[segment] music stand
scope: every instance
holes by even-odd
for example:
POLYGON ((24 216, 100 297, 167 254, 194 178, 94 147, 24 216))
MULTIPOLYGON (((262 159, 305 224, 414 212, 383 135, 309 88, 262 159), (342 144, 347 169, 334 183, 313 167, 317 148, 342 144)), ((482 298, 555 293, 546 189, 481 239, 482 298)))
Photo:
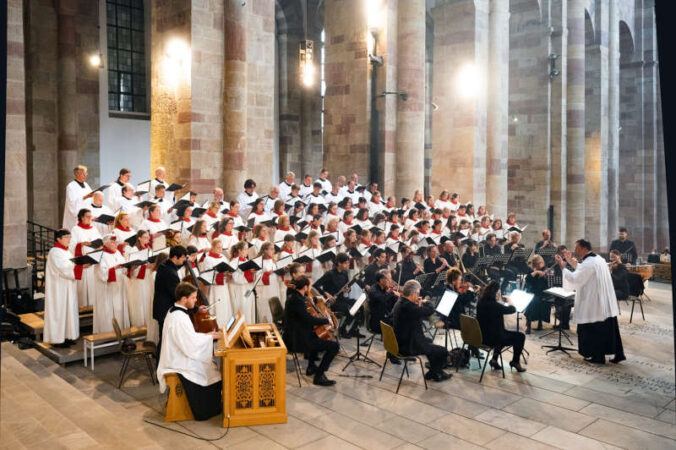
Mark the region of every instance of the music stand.
POLYGON ((557 249, 553 247, 542 247, 535 250, 535 254, 540 255, 544 260, 546 265, 549 266, 554 261, 554 257, 557 253, 557 249))
POLYGON ((429 285, 436 275, 437 275, 436 272, 429 272, 431 273, 427 273, 419 274, 419 275, 415 277, 415 280, 419 282, 421 286, 421 292, 425 292, 429 290, 429 285))
MULTIPOLYGON (((569 347, 564 347, 562 344, 562 336, 564 336, 572 346, 573 344, 568 334, 559 325, 559 328, 540 337, 540 339, 558 331, 558 345, 544 345, 540 348, 549 348, 547 354, 553 351, 562 351, 570 357, 572 356, 567 351, 577 351, 577 349, 569 347)), ((573 291, 567 291, 559 287, 553 287, 542 292, 551 295, 555 298, 555 302, 566 302, 573 298, 575 294, 573 291)))
MULTIPOLYGON (((381 365, 368 357, 360 351, 360 340, 359 333, 357 333, 357 337, 356 350, 354 354, 350 356, 348 361, 341 371, 344 371, 352 363, 361 359, 365 362, 376 364, 379 368, 381 365)), ((362 293, 350 309, 348 313, 354 317, 361 308, 366 300, 367 296, 367 293, 362 293)))

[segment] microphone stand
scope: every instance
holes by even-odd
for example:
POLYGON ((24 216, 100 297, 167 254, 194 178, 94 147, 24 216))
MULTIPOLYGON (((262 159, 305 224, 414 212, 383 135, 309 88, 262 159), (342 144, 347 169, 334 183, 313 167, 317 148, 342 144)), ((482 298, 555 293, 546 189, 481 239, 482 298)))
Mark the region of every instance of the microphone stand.
POLYGON ((251 289, 246 292, 245 293, 245 299, 249 297, 253 292, 254 298, 254 322, 258 324, 258 310, 257 305, 258 297, 257 292, 255 289, 260 281, 261 281, 263 277, 261 271, 261 275, 255 280, 253 285, 251 289))

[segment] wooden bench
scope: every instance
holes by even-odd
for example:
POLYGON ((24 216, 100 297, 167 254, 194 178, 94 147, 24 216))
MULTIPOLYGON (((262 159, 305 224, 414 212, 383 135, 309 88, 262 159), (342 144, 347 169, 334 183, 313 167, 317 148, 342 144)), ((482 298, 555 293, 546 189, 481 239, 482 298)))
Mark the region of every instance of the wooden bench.
MULTIPOLYGON (((34 336, 37 341, 41 341, 44 328, 44 311, 38 311, 40 312, 28 313, 19 315, 22 324, 28 329, 30 334, 34 336)), ((93 306, 79 307, 79 324, 91 322, 93 318, 93 306)))
POLYGON ((187 397, 179 378, 176 373, 165 374, 165 380, 168 390, 169 390, 164 421, 169 422, 189 420, 195 420, 187 399, 187 397))
MULTIPOLYGON (((110 332, 100 333, 89 335, 83 337, 84 366, 87 367, 88 352, 91 362, 91 370, 94 371, 94 365, 95 349, 119 345, 114 331, 110 332)), ((134 340, 143 340, 146 336, 146 326, 139 327, 131 327, 122 330, 122 338, 130 338, 134 340)))

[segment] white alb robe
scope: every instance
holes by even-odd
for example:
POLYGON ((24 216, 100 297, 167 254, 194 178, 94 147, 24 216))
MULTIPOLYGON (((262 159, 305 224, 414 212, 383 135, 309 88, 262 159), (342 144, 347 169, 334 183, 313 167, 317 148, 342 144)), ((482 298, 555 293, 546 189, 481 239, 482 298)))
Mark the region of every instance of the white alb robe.
POLYGON ((240 207, 239 214, 241 218, 246 218, 252 210, 252 206, 249 204, 254 202, 259 198, 258 193, 254 192, 250 195, 245 191, 240 193, 237 199, 240 207))
POLYGON ((262 260, 262 270, 264 273, 262 280, 258 284, 256 288, 257 294, 258 295, 257 322, 272 322, 272 314, 269 305, 269 298, 276 297, 281 300, 281 294, 278 276, 274 272, 276 265, 274 260, 270 258, 262 260))
MULTIPOLYGON (((252 283, 247 280, 244 272, 240 270, 236 270, 232 275, 232 281, 228 283, 233 313, 241 311, 245 318, 246 323, 255 323, 255 307, 253 294, 251 294, 247 297, 245 297, 246 292, 251 289, 252 283)), ((229 261, 229 265, 234 268, 236 268, 246 260, 235 257, 229 261)))
MULTIPOLYGON (((214 283, 207 287, 207 298, 210 305, 216 304, 212 311, 216 317, 219 328, 226 324, 233 314, 233 309, 228 286, 225 279, 226 273, 221 274, 217 274, 214 279, 214 283)), ((226 262, 224 255, 215 255, 209 251, 206 255, 201 265, 201 271, 206 271, 213 268, 222 262, 226 262)))
POLYGON ((282 200, 287 201, 291 193, 292 184, 288 184, 286 181, 282 181, 278 186, 279 190, 279 196, 282 200))
POLYGON ((578 324, 584 324, 604 321, 608 318, 615 317, 619 314, 619 310, 610 272, 606 260, 600 256, 593 254, 586 257, 577 266, 573 272, 567 269, 563 269, 563 289, 576 290, 573 321, 578 324))
POLYGON ((216 364, 213 359, 213 351, 214 347, 212 335, 196 332, 190 317, 185 309, 177 305, 175 310, 169 312, 164 320, 161 351, 157 372, 157 376, 161 393, 165 392, 166 386, 164 375, 171 373, 179 373, 188 380, 201 386, 208 386, 217 382, 221 379, 220 373, 216 364))
POLYGON ((152 306, 151 306, 154 287, 154 278, 148 264, 137 266, 127 272, 126 292, 129 317, 131 326, 142 326, 147 325, 149 319, 147 315, 152 306))
POLYGON ((110 184, 110 186, 107 191, 107 197, 106 204, 111 210, 115 211, 120 208, 120 199, 122 196, 122 190, 124 183, 120 184, 120 182, 116 180, 110 184))
POLYGON ((139 227, 139 230, 146 230, 151 235, 150 240, 152 249, 161 249, 166 247, 166 237, 161 232, 167 229, 166 223, 161 219, 157 222, 156 222, 149 218, 148 218, 143 221, 139 227))
POLYGON ((85 207, 91 210, 92 216, 92 223, 98 230, 101 235, 102 236, 110 232, 112 228, 112 224, 110 225, 102 223, 96 222, 95 221, 99 216, 104 215, 114 216, 113 212, 105 205, 97 206, 93 205, 91 202, 87 201, 85 207))
POLYGON ((79 335, 79 317, 75 265, 70 260, 73 256, 69 250, 58 247, 54 247, 49 251, 45 270, 45 307, 43 341, 55 344, 63 343, 67 339, 76 340, 79 335))
POLYGON ((97 267, 96 273, 97 277, 97 293, 94 302, 94 309, 93 332, 96 333, 109 332, 113 331, 112 318, 116 318, 120 327, 124 329, 130 326, 126 294, 126 269, 122 268, 114 269, 115 266, 125 263, 125 259, 119 251, 112 253, 104 251, 100 262, 97 267))
MULTIPOLYGON (((74 256, 81 256, 91 250, 82 245, 83 242, 91 242, 102 237, 97 228, 93 226, 89 228, 84 228, 78 224, 71 229, 71 239, 69 249, 74 256)), ((78 303, 80 307, 84 307, 93 305, 96 289, 95 266, 90 266, 89 268, 83 269, 83 273, 81 279, 77 281, 77 289, 78 303)))
POLYGON ((85 201, 83 197, 92 192, 92 190, 89 185, 85 182, 82 183, 82 187, 76 180, 72 180, 67 186, 66 191, 66 195, 63 218, 63 228, 70 230, 77 222, 77 215, 80 209, 82 208, 85 201))

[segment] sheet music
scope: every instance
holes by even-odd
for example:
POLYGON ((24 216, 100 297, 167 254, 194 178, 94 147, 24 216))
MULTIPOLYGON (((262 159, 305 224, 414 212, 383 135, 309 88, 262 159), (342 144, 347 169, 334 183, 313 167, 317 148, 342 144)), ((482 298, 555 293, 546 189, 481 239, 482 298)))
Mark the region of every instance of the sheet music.
POLYGON ((360 295, 365 295, 363 290, 359 285, 359 284, 355 282, 350 286, 350 290, 348 294, 348 297, 354 299, 358 299, 362 296, 360 295))
POLYGON ((443 295, 438 305, 437 304, 436 312, 446 317, 448 317, 453 308, 454 305, 459 295, 457 292, 450 290, 446 290, 443 295))
POLYGON ((366 299, 366 294, 362 293, 358 298, 352 307, 350 308, 349 313, 351 316, 355 316, 357 312, 362 305, 366 299))
POLYGON ((510 293, 509 297, 518 313, 523 313, 532 300, 535 295, 522 290, 515 289, 510 293))
POLYGON ((561 287, 553 287, 543 291, 543 292, 557 297, 566 299, 567 298, 573 298, 575 295, 575 291, 572 291, 566 290, 561 287))

